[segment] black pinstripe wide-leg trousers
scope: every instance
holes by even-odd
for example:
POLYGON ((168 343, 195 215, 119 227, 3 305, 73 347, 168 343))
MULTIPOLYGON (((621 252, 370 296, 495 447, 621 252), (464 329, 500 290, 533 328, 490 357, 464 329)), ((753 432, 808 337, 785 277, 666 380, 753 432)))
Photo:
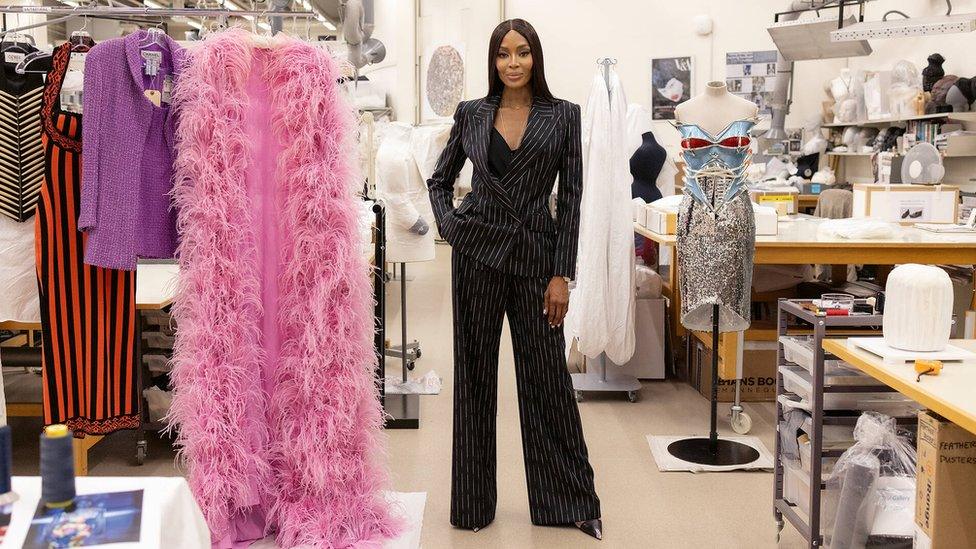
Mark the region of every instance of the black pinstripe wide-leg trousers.
POLYGON ((600 517, 600 508, 573 390, 564 355, 565 344, 561 328, 551 329, 543 313, 543 298, 550 279, 510 275, 488 267, 455 251, 453 257, 454 364, 455 377, 454 400, 451 524, 464 528, 484 527, 494 519, 497 498, 496 477, 496 421, 499 348, 504 314, 508 315, 513 342, 524 458, 532 523, 539 525, 567 524, 600 517))

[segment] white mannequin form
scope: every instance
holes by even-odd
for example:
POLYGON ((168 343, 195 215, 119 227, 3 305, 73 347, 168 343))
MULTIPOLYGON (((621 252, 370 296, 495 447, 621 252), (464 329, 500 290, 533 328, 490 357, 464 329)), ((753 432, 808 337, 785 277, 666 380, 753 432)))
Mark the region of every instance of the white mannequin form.
POLYGON ((707 82, 704 92, 678 105, 675 110, 676 122, 695 124, 714 136, 721 132, 731 123, 738 120, 748 119, 758 116, 758 107, 752 102, 729 93, 725 82, 717 81, 707 82))

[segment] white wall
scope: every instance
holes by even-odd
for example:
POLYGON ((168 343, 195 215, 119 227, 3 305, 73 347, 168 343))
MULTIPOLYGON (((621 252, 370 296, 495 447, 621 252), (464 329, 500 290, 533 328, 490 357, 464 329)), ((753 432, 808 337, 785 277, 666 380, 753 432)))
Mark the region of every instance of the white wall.
POLYGON ((372 37, 382 41, 387 49, 387 58, 378 65, 365 68, 362 73, 387 91, 388 103, 401 120, 412 121, 413 103, 413 85, 414 79, 413 56, 414 11, 413 0, 375 0, 374 9, 375 25, 372 37))
MULTIPOLYGON (((785 10, 790 0, 760 0, 738 1, 712 0, 562 0, 554 11, 552 2, 536 0, 506 0, 506 16, 526 18, 540 31, 546 58, 547 78, 555 94, 578 103, 584 103, 597 58, 609 55, 618 59, 617 67, 629 101, 650 105, 650 58, 692 55, 695 65, 693 93, 699 93, 708 80, 724 80, 726 52, 776 49, 765 28, 773 22, 774 12, 785 10), (699 37, 693 32, 692 18, 700 14, 709 14, 714 22, 714 31, 710 37, 699 37)), ((976 34, 873 41, 874 53, 868 57, 843 60, 804 61, 795 64, 794 101, 788 125, 799 126, 818 112, 824 99, 823 84, 844 66, 869 69, 888 69, 899 59, 909 59, 921 69, 928 54, 939 51, 947 58, 946 72, 969 76, 976 74, 976 62, 972 55, 976 42, 976 34)), ((886 0, 867 4, 865 20, 879 20, 888 9, 900 9, 913 16, 944 14, 945 0, 886 0)), ((660 141, 671 145, 677 144, 677 133, 665 123, 659 121, 655 130, 660 141)), ((955 0, 954 13, 976 12, 976 0, 955 0)))
MULTIPOLYGON (((735 51, 775 49, 766 29, 773 21, 774 12, 786 9, 790 0, 505 0, 505 18, 519 17, 527 19, 539 30, 546 55, 547 78, 555 95, 583 104, 598 57, 611 56, 618 59, 617 69, 630 102, 650 104, 650 58, 691 55, 695 64, 694 94, 700 92, 706 81, 725 78, 725 53, 735 51), (709 38, 695 35, 692 26, 693 16, 706 13, 714 19, 714 32, 709 38)), ((873 41, 874 54, 863 58, 797 62, 794 84, 794 104, 787 124, 798 127, 820 110, 824 82, 837 74, 841 67, 887 70, 899 59, 909 59, 921 69, 928 54, 938 51, 946 57, 946 72, 967 76, 976 75, 976 60, 972 60, 976 41, 975 33, 934 37, 873 41)), ((486 47, 491 30, 499 20, 497 0, 421 0, 421 43, 464 41, 467 52, 467 98, 481 97, 486 92, 486 47)), ((411 66, 398 69, 395 99, 400 119, 411 120, 414 99, 412 63, 400 55, 407 48, 413 56, 413 0, 376 0, 396 7, 396 46, 391 46, 392 55, 411 66)), ((888 9, 899 9, 915 17, 944 13, 945 0, 886 0, 867 4, 866 20, 879 20, 888 9)), ((677 144, 677 133, 665 123, 658 123, 656 130, 662 143, 677 144)), ((954 13, 976 12, 976 0, 954 0, 954 13)))

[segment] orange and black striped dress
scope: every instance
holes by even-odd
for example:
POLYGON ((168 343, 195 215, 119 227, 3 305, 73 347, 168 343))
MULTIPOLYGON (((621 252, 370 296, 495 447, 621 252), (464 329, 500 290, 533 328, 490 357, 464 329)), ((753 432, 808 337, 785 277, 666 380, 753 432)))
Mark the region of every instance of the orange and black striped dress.
POLYGON ((62 82, 67 71, 71 50, 69 43, 55 49, 42 103, 43 137, 46 168, 36 218, 37 271, 43 333, 43 403, 45 424, 66 423, 77 435, 109 433, 119 429, 136 428, 140 424, 135 355, 135 272, 94 267, 82 263, 87 236, 76 228, 80 204, 82 115, 62 111, 59 98, 62 82))

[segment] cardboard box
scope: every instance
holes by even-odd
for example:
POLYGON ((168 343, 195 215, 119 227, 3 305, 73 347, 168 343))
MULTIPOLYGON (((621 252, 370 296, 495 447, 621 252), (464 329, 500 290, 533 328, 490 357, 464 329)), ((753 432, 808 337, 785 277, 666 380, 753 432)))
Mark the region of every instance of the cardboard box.
POLYGON ((665 235, 672 235, 676 233, 678 213, 658 208, 648 204, 646 213, 647 221, 645 227, 654 233, 665 235))
POLYGON ((919 412, 918 435, 918 456, 916 494, 916 547, 922 549, 956 549, 976 547, 976 435, 929 411, 919 412))
MULTIPOLYGON (((746 341, 744 345, 742 366, 743 370, 740 398, 742 402, 768 402, 775 401, 776 391, 777 342, 755 341, 746 341)), ((689 369, 689 383, 707 399, 711 396, 711 350, 696 337, 693 338, 692 355, 688 360, 691 365, 689 369)), ((734 380, 726 380, 719 378, 718 402, 733 402, 735 394, 734 380)), ((720 360, 720 370, 724 367, 720 360)))
POLYGON ((772 207, 776 209, 780 215, 792 215, 798 213, 798 203, 799 191, 795 188, 785 188, 781 190, 750 190, 749 193, 751 200, 759 205, 772 207))
POLYGON ((906 225, 922 222, 931 223, 956 223, 958 218, 960 188, 956 186, 946 185, 937 185, 933 186, 900 184, 892 185, 868 184, 854 184, 853 218, 869 218, 899 223, 906 225))
POLYGON ((637 339, 633 356, 625 365, 615 365, 616 371, 642 379, 665 379, 666 375, 665 352, 666 337, 665 327, 666 301, 663 297, 655 299, 637 299, 635 305, 635 327, 636 333, 641 335, 637 339))

